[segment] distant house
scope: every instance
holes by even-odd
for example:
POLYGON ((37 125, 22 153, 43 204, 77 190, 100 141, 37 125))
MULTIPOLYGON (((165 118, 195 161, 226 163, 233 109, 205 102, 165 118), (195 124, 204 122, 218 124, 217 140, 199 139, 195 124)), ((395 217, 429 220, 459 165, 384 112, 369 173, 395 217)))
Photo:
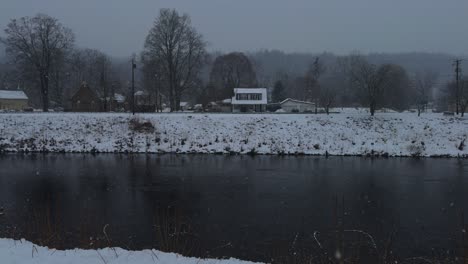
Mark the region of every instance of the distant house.
POLYGON ((113 109, 125 109, 126 98, 125 96, 121 94, 115 93, 113 99, 113 109))
POLYGON ((203 105, 201 104, 195 104, 193 108, 194 111, 197 112, 202 112, 203 110, 203 105))
POLYGON ((180 109, 181 111, 185 111, 192 110, 192 105, 188 102, 180 102, 180 109))
POLYGON ((108 105, 108 110, 113 111, 125 111, 128 107, 127 108, 126 97, 123 95, 118 93, 114 93, 114 95, 110 98, 106 98, 107 101, 110 102, 110 105, 108 105))
POLYGON ((0 109, 3 110, 12 110, 19 111, 23 110, 28 107, 28 98, 26 94, 22 91, 20 90, 0 90, 0 109))
POLYGON ((226 99, 214 102, 211 102, 206 105, 205 111, 210 112, 232 112, 232 109, 231 98, 227 98, 229 99, 226 99))
MULTIPOLYGON (((135 99, 135 110, 138 112, 155 112, 156 110, 156 105, 152 99, 150 94, 148 92, 139 90, 141 91, 136 91, 134 95, 135 99)), ((131 100, 133 100, 132 98, 128 98, 130 101, 129 105, 131 106, 132 104, 131 100)))
POLYGON ((219 102, 218 103, 220 110, 220 112, 232 112, 232 99, 230 98, 226 99, 225 99, 219 102))
POLYGON ((315 103, 304 101, 297 100, 289 98, 286 99, 279 103, 280 108, 286 112, 311 112, 315 111, 315 103))
POLYGON ((267 88, 234 88, 234 95, 231 100, 232 108, 232 112, 262 112, 266 111, 267 101, 267 88))
POLYGON ((205 107, 204 111, 209 112, 221 112, 220 106, 215 102, 209 102, 205 107))
POLYGON ((83 83, 80 87, 78 91, 73 95, 71 99, 72 103, 72 112, 98 112, 102 111, 102 101, 98 95, 86 84, 88 83, 83 83))

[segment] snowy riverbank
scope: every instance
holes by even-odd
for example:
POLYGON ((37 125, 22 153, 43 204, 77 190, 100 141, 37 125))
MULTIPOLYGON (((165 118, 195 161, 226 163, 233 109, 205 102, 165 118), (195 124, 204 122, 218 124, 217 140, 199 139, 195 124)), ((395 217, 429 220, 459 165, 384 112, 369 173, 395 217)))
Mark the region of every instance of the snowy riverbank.
POLYGON ((141 123, 147 122, 151 123, 148 127, 144 125, 135 129, 130 126, 132 115, 107 113, 93 114, 63 113, 29 113, 19 114, 0 114, 0 151, 11 152, 92 152, 179 153, 229 153, 339 155, 428 156, 468 157, 468 136, 468 118, 447 117, 440 114, 424 114, 420 117, 413 113, 378 113, 374 118, 364 113, 355 113, 327 115, 253 114, 141 114, 136 116, 141 123))
POLYGON ((203 259, 190 258, 171 253, 165 253, 155 250, 129 251, 118 248, 111 248, 96 250, 84 250, 78 249, 62 251, 38 246, 24 240, 18 241, 7 239, 0 239, 0 262, 7 264, 19 263, 24 264, 32 263, 37 264, 60 264, 64 263, 73 264, 79 264, 83 263, 90 264, 100 264, 104 263, 111 264, 127 263, 152 264, 156 263, 167 264, 171 264, 175 263, 182 264, 248 264, 254 262, 247 262, 234 259, 221 260, 211 259, 201 260, 203 259))

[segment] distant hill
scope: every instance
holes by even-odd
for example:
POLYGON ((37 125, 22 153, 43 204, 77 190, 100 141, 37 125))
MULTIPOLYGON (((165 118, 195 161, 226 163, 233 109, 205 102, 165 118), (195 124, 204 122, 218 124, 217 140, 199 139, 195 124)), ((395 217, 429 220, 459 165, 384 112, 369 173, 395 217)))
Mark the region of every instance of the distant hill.
MULTIPOLYGON (((263 76, 273 77, 279 72, 287 73, 292 77, 298 76, 304 74, 309 66, 318 55, 325 64, 331 64, 336 60, 337 55, 330 53, 315 54, 307 53, 285 53, 281 51, 271 50, 266 50, 262 51, 249 53, 250 58, 253 60, 259 70, 258 75, 263 76)), ((430 70, 439 73, 440 81, 449 79, 453 77, 453 70, 452 63, 455 58, 454 55, 435 53, 415 52, 413 53, 376 53, 365 55, 370 62, 375 64, 390 63, 398 64, 405 68, 411 74, 419 71, 430 70)))
POLYGON ((398 64, 402 66, 410 73, 414 73, 420 71, 426 70, 430 70, 438 73, 440 80, 447 80, 453 77, 453 68, 452 64, 456 57, 456 56, 447 54, 437 53, 431 53, 415 52, 413 53, 402 53, 394 54, 386 53, 370 54, 367 56, 369 61, 375 63, 393 63, 398 64))

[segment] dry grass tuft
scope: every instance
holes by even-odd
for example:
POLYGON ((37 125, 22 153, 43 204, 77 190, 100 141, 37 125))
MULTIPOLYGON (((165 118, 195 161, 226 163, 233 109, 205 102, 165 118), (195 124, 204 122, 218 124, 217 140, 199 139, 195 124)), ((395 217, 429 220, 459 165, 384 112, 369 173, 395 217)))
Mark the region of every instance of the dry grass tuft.
POLYGON ((150 121, 142 119, 138 117, 134 117, 130 119, 129 124, 129 128, 132 132, 133 131, 141 133, 152 133, 155 131, 155 127, 154 126, 150 121))

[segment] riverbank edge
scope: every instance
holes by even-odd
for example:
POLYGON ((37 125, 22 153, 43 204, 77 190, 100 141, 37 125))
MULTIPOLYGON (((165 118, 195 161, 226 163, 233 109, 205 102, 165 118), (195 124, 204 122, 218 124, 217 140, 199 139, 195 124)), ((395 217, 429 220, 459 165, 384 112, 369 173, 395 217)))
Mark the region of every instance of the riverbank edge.
POLYGON ((151 115, 131 116, 123 114, 87 114, 70 113, 60 115, 20 114, 0 115, 0 153, 81 153, 190 154, 248 155, 309 156, 397 157, 457 158, 468 159, 468 119, 447 119, 433 114, 420 118, 407 114, 382 114, 376 117, 370 117, 363 114, 334 116, 294 115, 215 115, 205 114, 151 115))
POLYGON ((230 156, 267 156, 290 157, 352 157, 375 158, 420 158, 443 159, 468 159, 468 155, 433 155, 390 155, 387 153, 379 154, 381 153, 347 154, 318 154, 296 153, 257 153, 223 152, 167 152, 163 151, 155 152, 146 152, 124 151, 120 152, 114 151, 100 151, 96 150, 88 151, 43 150, 1 150, 0 148, 0 154, 89 154, 93 155, 102 154, 114 154, 137 155, 207 155, 230 156))

